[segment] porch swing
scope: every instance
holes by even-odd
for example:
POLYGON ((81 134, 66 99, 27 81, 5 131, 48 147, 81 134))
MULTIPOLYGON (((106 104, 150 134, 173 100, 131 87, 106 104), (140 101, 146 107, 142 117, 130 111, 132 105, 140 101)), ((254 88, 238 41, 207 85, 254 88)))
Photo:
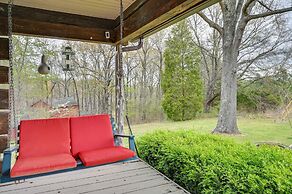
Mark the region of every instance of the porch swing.
MULTIPOLYGON (((84 116, 65 118, 57 118, 30 120, 22 120, 17 128, 19 131, 19 146, 10 147, 4 151, 2 170, 1 182, 6 182, 26 179, 32 177, 58 172, 62 172, 100 165, 128 160, 137 158, 137 151, 133 135, 127 135, 117 134, 115 126, 114 119, 108 114, 84 116), (116 144, 116 138, 128 138, 129 142, 129 149, 116 144), (13 166, 13 160, 17 158, 15 163, 13 166)), ((12 42, 12 11, 13 1, 9 0, 8 5, 8 25, 9 47, 9 82, 10 86, 9 105, 10 112, 9 121, 9 127, 10 131, 16 128, 16 117, 14 103, 13 81, 12 42)), ((123 35, 123 2, 120 0, 120 20, 121 40, 123 35)), ((119 62, 121 66, 123 48, 120 43, 118 51, 119 62)), ((47 74, 50 69, 45 67, 47 74)), ((124 49, 131 50, 130 46, 124 49)), ((41 64, 44 65, 44 59, 41 64)))

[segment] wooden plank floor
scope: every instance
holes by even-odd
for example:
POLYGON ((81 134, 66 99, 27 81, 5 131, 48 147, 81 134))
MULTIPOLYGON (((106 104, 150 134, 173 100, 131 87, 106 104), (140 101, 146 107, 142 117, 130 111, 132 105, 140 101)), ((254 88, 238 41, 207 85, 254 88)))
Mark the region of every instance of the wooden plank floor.
POLYGON ((23 182, 17 184, 13 183, 0 184, 0 193, 19 194, 34 194, 38 193, 55 194, 55 193, 60 194, 90 193, 95 194, 122 194, 126 193, 137 194, 160 194, 169 193, 178 194, 189 193, 175 183, 164 176, 144 162, 140 160, 136 160, 122 163, 117 163, 84 169, 61 173, 28 179, 23 182))

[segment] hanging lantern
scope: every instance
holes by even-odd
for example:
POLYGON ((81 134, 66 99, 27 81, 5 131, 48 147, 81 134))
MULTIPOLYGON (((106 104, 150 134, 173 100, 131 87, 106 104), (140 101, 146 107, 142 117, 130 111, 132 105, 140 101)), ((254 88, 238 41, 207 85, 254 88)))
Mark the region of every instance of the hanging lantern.
POLYGON ((63 52, 62 53, 64 62, 63 71, 71 71, 75 70, 73 69, 72 58, 74 54, 74 52, 73 52, 71 47, 70 46, 66 46, 63 52))
POLYGON ((49 73, 50 71, 50 66, 47 65, 47 59, 45 55, 42 55, 41 62, 41 63, 38 68, 38 72, 41 74, 45 75, 49 73))

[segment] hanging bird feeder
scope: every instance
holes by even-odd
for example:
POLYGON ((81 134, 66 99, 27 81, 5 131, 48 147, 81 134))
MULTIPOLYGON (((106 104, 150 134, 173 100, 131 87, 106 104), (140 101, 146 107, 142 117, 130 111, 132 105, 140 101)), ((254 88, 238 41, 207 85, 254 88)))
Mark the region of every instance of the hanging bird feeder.
POLYGON ((63 52, 62 53, 64 62, 63 71, 74 71, 72 60, 72 57, 76 54, 71 50, 73 49, 69 46, 66 46, 63 52))
POLYGON ((47 65, 47 59, 45 55, 42 55, 41 62, 41 63, 38 68, 38 72, 43 75, 45 75, 49 73, 50 71, 50 67, 51 66, 47 65))

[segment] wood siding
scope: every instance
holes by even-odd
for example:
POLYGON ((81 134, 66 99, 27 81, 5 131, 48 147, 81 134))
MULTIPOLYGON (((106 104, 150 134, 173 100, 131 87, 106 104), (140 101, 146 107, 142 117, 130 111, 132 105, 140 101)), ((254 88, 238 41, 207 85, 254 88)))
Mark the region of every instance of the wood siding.
POLYGON ((7 89, 0 89, 0 109, 8 109, 8 104, 9 98, 8 100, 9 96, 9 90, 7 89))
POLYGON ((0 38, 0 60, 5 60, 9 59, 9 40, 6 38, 0 38))
POLYGON ((7 148, 8 142, 8 135, 6 134, 4 135, 0 135, 0 153, 1 153, 7 148))
POLYGON ((0 135, 7 134, 8 134, 8 112, 0 112, 0 135))
POLYGON ((5 66, 0 66, 0 84, 8 84, 8 74, 9 68, 5 66))
MULTIPOLYGON (((8 109, 9 95, 8 85, 9 81, 9 66, 8 68, 9 63, 8 58, 9 60, 9 40, 7 36, 7 20, 3 21, 0 20, 0 35, 4 36, 0 38, 0 151, 1 157, 3 157, 3 156, 2 152, 7 148, 8 144, 8 131, 9 133, 8 118, 9 113, 8 109)), ((0 173, 2 169, 2 158, 1 158, 0 159, 0 173)), ((4 11, 0 9, 0 14, 4 11)))

